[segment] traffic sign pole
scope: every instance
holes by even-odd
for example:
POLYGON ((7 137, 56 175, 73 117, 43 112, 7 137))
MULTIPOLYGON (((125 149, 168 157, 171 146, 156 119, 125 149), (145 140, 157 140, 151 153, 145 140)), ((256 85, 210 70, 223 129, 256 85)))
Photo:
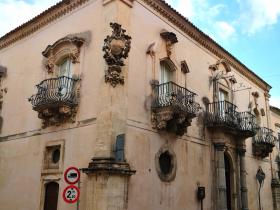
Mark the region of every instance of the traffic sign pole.
MULTIPOLYGON (((79 210, 79 202, 80 204, 79 199, 78 197, 77 204, 77 210, 79 210)), ((80 178, 78 181, 78 189, 80 189, 80 178)))

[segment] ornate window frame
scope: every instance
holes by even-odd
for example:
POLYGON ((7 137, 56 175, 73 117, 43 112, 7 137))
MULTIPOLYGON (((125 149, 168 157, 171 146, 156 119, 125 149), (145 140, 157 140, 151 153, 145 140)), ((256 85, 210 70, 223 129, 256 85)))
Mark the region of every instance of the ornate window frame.
POLYGON ((224 91, 228 93, 229 102, 231 102, 232 103, 234 99, 233 88, 233 84, 237 83, 236 82, 234 75, 232 75, 229 73, 233 71, 232 70, 230 66, 225 59, 220 59, 214 64, 209 66, 209 70, 210 69, 212 74, 213 90, 213 97, 214 101, 219 101, 219 92, 220 90, 224 91))
POLYGON ((53 44, 52 45, 48 45, 46 49, 42 52, 42 54, 46 59, 44 64, 46 69, 49 74, 53 74, 55 70, 56 65, 57 65, 64 59, 68 57, 71 61, 74 64, 79 63, 80 53, 80 49, 82 45, 83 45, 85 41, 83 38, 71 35, 62 38, 57 41, 53 44))
POLYGON ((49 175, 41 177, 41 192, 40 201, 40 205, 39 209, 42 210, 44 210, 45 199, 46 187, 49 183, 53 182, 57 183, 59 187, 58 192, 58 198, 57 209, 60 209, 60 201, 61 197, 59 196, 62 192, 62 182, 63 180, 59 177, 61 176, 56 175, 50 176, 52 175, 49 175))
POLYGON ((56 141, 51 141, 46 143, 44 151, 42 166, 42 175, 53 174, 61 174, 63 173, 64 157, 64 147, 65 141, 63 140, 54 140, 56 141), (59 148, 60 152, 60 158, 58 162, 54 164, 55 163, 49 163, 50 159, 51 157, 52 159, 52 151, 59 148))
MULTIPOLYGON (((63 177, 62 179, 63 174, 64 160, 65 145, 65 141, 66 140, 63 139, 59 140, 54 140, 47 142, 44 148, 43 155, 42 165, 41 176, 41 190, 40 205, 39 209, 41 210, 45 209, 44 208, 45 195, 46 185, 51 182, 56 182, 59 186, 59 195, 61 194, 62 189, 61 187, 63 183, 63 177), (58 168, 51 169, 47 168, 45 168, 46 164, 45 166, 47 155, 47 148, 49 147, 60 147, 60 159, 58 163, 58 168)), ((58 196, 58 200, 57 209, 60 209, 60 196, 58 196)))
POLYGON ((176 176, 177 165, 177 161, 175 152, 171 149, 169 145, 163 145, 157 153, 156 152, 155 159, 155 165, 157 173, 160 179, 164 182, 170 182, 174 180, 176 176), (166 152, 170 155, 171 159, 171 168, 169 173, 167 174, 163 173, 163 172, 161 169, 159 161, 160 161, 160 156, 166 152))
POLYGON ((48 74, 44 80, 36 86, 38 90, 37 94, 32 95, 29 99, 32 105, 34 110, 38 112, 38 117, 42 119, 42 127, 45 128, 49 126, 58 125, 68 122, 74 123, 80 96, 80 65, 72 65, 80 62, 81 47, 88 39, 86 32, 84 33, 68 35, 58 40, 53 45, 48 45, 42 53, 45 59, 43 60, 45 68, 48 74), (69 58, 69 68, 67 68, 70 74, 60 74, 59 71, 62 61, 69 58), (53 106, 52 107, 53 102, 54 101, 60 102, 53 106), (53 94, 53 89, 55 89, 55 94, 53 94))

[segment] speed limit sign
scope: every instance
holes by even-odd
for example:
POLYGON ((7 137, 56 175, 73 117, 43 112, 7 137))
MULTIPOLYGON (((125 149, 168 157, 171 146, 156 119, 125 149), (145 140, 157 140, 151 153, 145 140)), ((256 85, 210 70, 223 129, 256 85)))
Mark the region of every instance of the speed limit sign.
POLYGON ((79 198, 80 193, 79 189, 75 186, 73 185, 69 185, 71 186, 66 187, 63 192, 63 198, 65 202, 70 203, 75 203, 79 198))

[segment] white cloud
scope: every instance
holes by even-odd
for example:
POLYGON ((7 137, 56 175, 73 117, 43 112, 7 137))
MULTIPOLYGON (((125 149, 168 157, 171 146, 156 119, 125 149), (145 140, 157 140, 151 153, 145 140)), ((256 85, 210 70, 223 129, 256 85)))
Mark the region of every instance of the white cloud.
POLYGON ((12 30, 18 26, 31 19, 35 16, 39 14, 46 9, 52 5, 59 1, 60 0, 37 0, 33 1, 15 0, 1 0, 0 3, 0 37, 12 30))
POLYGON ((170 4, 179 12, 186 17, 196 24, 200 25, 200 28, 213 39, 218 42, 224 43, 225 44, 236 34, 236 30, 233 25, 229 22, 224 20, 219 20, 220 15, 227 10, 227 6, 222 4, 210 4, 210 0, 165 0, 170 4))
POLYGON ((190 18, 194 15, 193 0, 165 0, 166 2, 176 9, 179 13, 188 18, 190 18))
POLYGON ((242 27, 244 33, 253 34, 265 27, 277 23, 278 18, 280 15, 280 1, 278 0, 237 0, 241 9, 240 19, 239 22, 242 27))
POLYGON ((274 96, 270 98, 270 105, 280 108, 280 96, 274 96))
POLYGON ((192 0, 179 0, 178 3, 178 7, 177 5, 178 12, 179 12, 185 16, 185 17, 189 18, 193 17, 194 13, 194 10, 192 0))
POLYGON ((215 24, 216 32, 217 36, 221 39, 223 40, 227 40, 232 37, 235 33, 236 31, 234 27, 230 24, 224 21, 217 21, 215 24))
POLYGON ((210 19, 214 18, 215 16, 219 15, 222 9, 226 6, 222 4, 210 5, 208 1, 209 0, 166 0, 166 2, 170 4, 180 13, 186 17, 192 20, 196 20, 207 21, 210 19))

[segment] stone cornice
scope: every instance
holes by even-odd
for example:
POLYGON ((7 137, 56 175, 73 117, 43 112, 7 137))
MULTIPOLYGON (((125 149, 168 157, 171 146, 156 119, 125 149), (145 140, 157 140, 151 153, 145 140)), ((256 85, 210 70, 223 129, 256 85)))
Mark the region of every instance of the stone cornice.
POLYGON ((248 68, 236 58, 223 48, 207 35, 204 33, 194 25, 186 18, 179 13, 169 5, 163 0, 136 0, 139 2, 143 2, 161 15, 193 39, 205 48, 214 54, 221 59, 225 60, 233 67, 243 75, 248 78, 253 82, 264 90, 269 91, 272 87, 252 71, 248 68))
POLYGON ((275 113, 279 115, 280 115, 280 108, 272 106, 270 106, 270 110, 275 113))
POLYGON ((41 28, 47 25, 52 22, 68 13, 85 3, 89 1, 90 0, 63 0, 58 3, 43 12, 29 21, 25 23, 6 34, 2 37, 0 39, 0 50, 7 47, 12 44, 24 38, 37 31, 41 28))
MULTIPOLYGON (((134 0, 119 0, 121 1, 127 5, 127 6, 132 7, 133 7, 133 4, 134 0)), ((103 0, 103 5, 105 5, 111 2, 116 1, 114 0, 103 0)))

